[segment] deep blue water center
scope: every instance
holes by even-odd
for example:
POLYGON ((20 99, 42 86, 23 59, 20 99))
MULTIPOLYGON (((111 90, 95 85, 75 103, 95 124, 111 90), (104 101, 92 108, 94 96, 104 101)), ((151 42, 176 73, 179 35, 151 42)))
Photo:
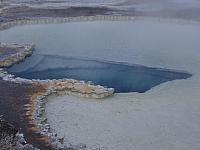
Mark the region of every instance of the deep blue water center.
POLYGON ((115 21, 117 22, 107 21, 78 22, 59 24, 37 25, 31 25, 19 26, 0 32, 0 41, 7 43, 17 43, 22 44, 27 43, 31 43, 35 44, 35 49, 32 56, 26 59, 25 61, 11 67, 8 71, 17 76, 32 79, 53 79, 70 78, 80 80, 91 81, 95 84, 99 84, 105 86, 115 88, 115 92, 144 92, 159 84, 172 80, 189 78, 192 74, 171 70, 167 70, 168 67, 183 70, 187 69, 186 64, 182 63, 179 60, 191 58, 190 49, 199 49, 199 40, 200 34, 196 33, 199 31, 199 26, 187 25, 182 25, 170 23, 164 23, 155 21, 138 20, 134 21, 115 21), (166 69, 152 68, 133 64, 141 64, 149 66, 158 66, 166 69))
POLYGON ((65 78, 76 79, 80 80, 91 81, 95 84, 103 85, 103 86, 115 88, 115 92, 125 93, 128 92, 137 92, 142 93, 150 89, 155 86, 165 82, 170 81, 177 79, 185 79, 190 77, 191 75, 187 73, 176 72, 174 71, 155 68, 151 68, 143 66, 136 65, 132 65, 121 63, 92 60, 78 58, 74 58, 58 56, 45 55, 41 59, 37 64, 32 67, 20 72, 16 71, 12 68, 7 71, 21 77, 29 79, 58 79, 65 78), (65 67, 52 67, 56 64, 63 63, 65 67))

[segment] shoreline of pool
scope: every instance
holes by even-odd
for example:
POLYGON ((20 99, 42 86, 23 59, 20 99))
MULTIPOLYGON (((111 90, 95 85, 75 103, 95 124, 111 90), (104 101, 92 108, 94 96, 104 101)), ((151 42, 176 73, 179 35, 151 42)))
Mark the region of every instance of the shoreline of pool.
POLYGON ((199 21, 189 20, 177 18, 161 18, 157 17, 141 16, 123 15, 93 15, 89 16, 84 16, 66 17, 31 17, 23 19, 17 20, 19 19, 4 22, 0 23, 0 31, 2 30, 6 30, 13 27, 17 26, 28 25, 47 24, 59 24, 63 23, 80 22, 102 21, 135 21, 142 20, 162 22, 167 23, 186 24, 199 25, 200 23, 199 21))
POLYGON ((58 138, 56 133, 52 133, 50 126, 47 123, 47 118, 43 117, 45 103, 48 96, 55 95, 71 95, 86 98, 100 99, 104 99, 113 95, 115 90, 112 88, 106 88, 102 86, 98 85, 94 85, 90 82, 81 81, 70 79, 37 80, 32 80, 20 78, 6 72, 4 69, 22 61, 24 61, 27 57, 31 56, 33 49, 33 45, 6 44, 0 44, 5 49, 9 48, 12 52, 15 48, 20 48, 20 50, 11 55, 7 56, 7 54, 4 59, 3 57, 0 61, 1 66, 0 71, 0 78, 1 80, 19 84, 28 84, 45 87, 45 92, 36 93, 32 95, 30 101, 32 103, 25 105, 25 110, 27 110, 26 115, 29 119, 29 124, 34 124, 34 130, 32 127, 33 132, 38 132, 49 140, 52 146, 57 149, 64 147, 67 148, 77 148, 77 145, 72 146, 71 144, 63 145, 59 138, 58 138))

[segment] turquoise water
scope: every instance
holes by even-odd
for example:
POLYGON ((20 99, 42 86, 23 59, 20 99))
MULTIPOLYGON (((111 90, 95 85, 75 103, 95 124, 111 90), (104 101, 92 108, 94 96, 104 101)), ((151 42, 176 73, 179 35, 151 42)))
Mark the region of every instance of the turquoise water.
POLYGON ((160 55, 166 55, 166 59, 179 63, 178 60, 174 60, 174 55, 168 56, 166 51, 173 51, 173 48, 180 49, 180 57, 183 53, 185 57, 189 53, 188 49, 199 47, 198 36, 200 39, 200 32, 198 28, 194 26, 189 26, 152 22, 148 21, 124 22, 108 22, 98 21, 94 22, 81 22, 60 24, 40 25, 31 25, 16 27, 0 32, 0 41, 5 42, 28 43, 35 43, 35 50, 32 56, 22 63, 15 65, 7 71, 21 77, 39 79, 48 79, 71 78, 81 80, 92 81, 97 84, 115 88, 116 92, 144 92, 159 84, 177 79, 186 79, 192 75, 184 72, 168 70, 166 67, 162 67, 166 60, 161 60, 160 55), (153 64, 162 66, 158 68, 147 67, 134 64, 139 64, 142 62, 143 65, 153 64))

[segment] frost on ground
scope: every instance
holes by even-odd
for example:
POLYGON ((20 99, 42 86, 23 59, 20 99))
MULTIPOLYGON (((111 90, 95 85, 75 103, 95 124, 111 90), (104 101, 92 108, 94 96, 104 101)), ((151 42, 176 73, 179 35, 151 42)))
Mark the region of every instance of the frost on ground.
POLYGON ((0 146, 1 150, 39 150, 35 148, 31 145, 27 144, 27 143, 24 138, 23 134, 20 134, 16 128, 12 125, 10 124, 1 117, 3 116, 0 116, 0 146))

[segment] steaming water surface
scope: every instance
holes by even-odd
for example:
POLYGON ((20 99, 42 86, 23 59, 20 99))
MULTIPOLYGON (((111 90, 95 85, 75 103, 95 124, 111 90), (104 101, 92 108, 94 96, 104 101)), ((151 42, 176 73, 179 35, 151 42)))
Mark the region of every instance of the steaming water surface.
POLYGON ((181 25, 169 23, 161 23, 152 21, 148 21, 136 20, 138 21, 116 22, 105 22, 101 21, 89 22, 80 22, 60 24, 42 25, 30 25, 17 27, 4 31, 0 32, 0 41, 5 42, 28 43, 35 43, 35 50, 33 56, 29 58, 24 62, 14 66, 8 71, 21 77, 41 79, 64 78, 72 78, 82 80, 92 80, 95 84, 99 84, 110 87, 114 87, 117 92, 144 92, 161 83, 177 79, 184 79, 190 77, 190 74, 172 71, 164 69, 177 69, 176 65, 168 65, 169 60, 176 63, 179 67, 178 70, 190 71, 182 64, 180 65, 176 55, 180 55, 180 57, 185 57, 190 55, 189 50, 200 47, 198 40, 200 36, 200 31, 198 27, 193 25, 181 25), (158 56, 174 50, 179 50, 179 53, 172 55, 166 55, 165 59, 162 59, 158 56), (132 64, 138 64, 152 67, 165 68, 163 69, 149 68, 132 64))
MULTIPOLYGON (((64 143, 78 144, 82 143, 86 144, 89 149, 96 147, 107 150, 123 150, 127 149, 148 150, 170 150, 174 149, 179 150, 195 150, 200 149, 200 132, 199 128, 200 124, 200 103, 199 99, 200 95, 200 70, 198 69, 200 65, 200 30, 199 25, 181 24, 177 24, 164 22, 146 21, 138 20, 134 22, 85 22, 64 24, 48 25, 21 26, 0 32, 0 41, 5 42, 30 43, 35 43, 36 47, 33 55, 24 62, 17 65, 8 70, 21 76, 41 78, 54 77, 62 77, 66 74, 72 74, 75 76, 84 72, 84 76, 94 75, 95 69, 99 70, 95 76, 110 80, 119 75, 121 81, 126 84, 136 82, 135 77, 131 76, 130 72, 139 73, 138 77, 147 83, 154 78, 156 82, 160 79, 167 79, 177 77, 177 72, 157 69, 156 68, 165 68, 177 70, 186 70, 194 75, 186 80, 178 80, 159 85, 145 93, 141 94, 137 93, 115 94, 114 96, 102 101, 89 100, 66 95, 61 97, 50 97, 45 110, 48 122, 59 137, 65 137, 64 143), (138 64, 154 68, 149 68, 132 64, 138 64)), ((122 82, 119 86, 124 88, 122 82)))

